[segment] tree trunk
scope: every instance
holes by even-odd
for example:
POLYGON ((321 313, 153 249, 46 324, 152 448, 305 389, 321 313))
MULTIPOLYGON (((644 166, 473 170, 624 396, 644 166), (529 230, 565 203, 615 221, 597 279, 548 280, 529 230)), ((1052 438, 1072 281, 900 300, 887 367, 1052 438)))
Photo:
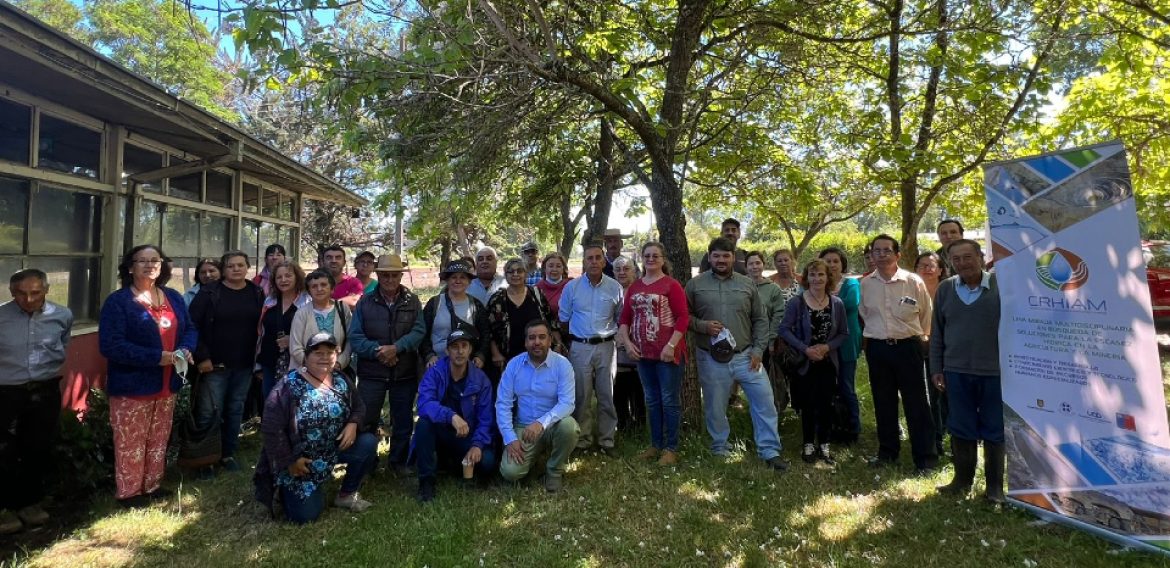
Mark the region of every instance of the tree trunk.
POLYGON ((599 137, 597 167, 597 190, 591 214, 588 219, 587 227, 582 241, 589 241, 599 239, 607 227, 617 180, 614 169, 615 145, 613 132, 606 117, 599 121, 599 137))
POLYGON ((572 214, 571 192, 565 191, 562 196, 559 208, 559 212, 562 228, 562 237, 558 249, 559 252, 567 258, 571 252, 577 232, 577 218, 572 214))
POLYGON ((919 220, 915 214, 917 199, 917 185, 914 179, 905 179, 901 181, 899 191, 902 203, 901 210, 901 236, 900 240, 901 254, 900 264, 908 268, 913 266, 918 252, 917 239, 916 235, 919 220))

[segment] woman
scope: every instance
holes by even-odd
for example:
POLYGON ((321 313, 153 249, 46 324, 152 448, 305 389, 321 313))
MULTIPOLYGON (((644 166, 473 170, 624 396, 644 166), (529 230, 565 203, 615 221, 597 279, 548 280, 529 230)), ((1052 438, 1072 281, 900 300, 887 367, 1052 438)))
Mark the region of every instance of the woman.
MULTIPOLYGON (((478 352, 473 353, 472 362, 481 370, 490 357, 491 332, 487 309, 475 298, 466 293, 474 275, 470 264, 460 260, 449 262, 440 276, 446 283, 446 290, 428 300, 422 312, 426 328, 419 352, 429 369, 446 353, 446 343, 449 333, 458 327, 475 334, 478 352)), ((487 373, 493 380, 493 387, 498 384, 499 373, 487 373)))
POLYGON ((557 320, 559 311, 559 300, 565 286, 572 278, 567 276, 566 270, 567 260, 560 252, 552 252, 545 256, 542 262, 542 269, 544 276, 536 286, 546 299, 550 307, 553 320, 557 320))
POLYGON ((941 261, 939 255, 934 252, 925 252, 917 256, 915 267, 915 272, 925 283, 930 296, 933 299, 941 281, 947 277, 945 266, 941 261))
POLYGON ((286 250, 282 245, 274 243, 266 246, 263 269, 254 276, 253 283, 260 287, 265 296, 270 296, 272 287, 272 271, 276 265, 286 260, 287 256, 286 250))
POLYGON ((273 290, 265 303, 261 317, 261 335, 257 357, 257 364, 260 368, 263 378, 261 394, 262 400, 266 400, 278 377, 284 377, 290 369, 291 357, 289 347, 291 330, 294 318, 299 308, 311 302, 311 298, 305 290, 305 275, 302 269, 296 264, 286 260, 276 265, 272 270, 273 290))
MULTIPOLYGON (((614 382, 613 394, 618 420, 618 429, 623 431, 645 422, 646 414, 645 397, 637 371, 637 360, 631 358, 622 343, 618 342, 616 351, 617 367, 614 382)), ((623 289, 623 297, 628 293, 629 287, 638 279, 637 269, 628 257, 620 255, 610 261, 615 277, 623 289)))
POLYGON ((205 258, 198 261, 195 268, 196 282, 184 295, 183 299, 186 306, 190 306, 200 289, 212 282, 219 281, 221 277, 222 267, 220 263, 217 259, 205 258))
POLYGON ((860 285, 856 279, 847 277, 848 265, 847 255, 838 247, 830 247, 820 251, 818 257, 826 263, 836 288, 830 288, 831 292, 843 301, 845 312, 845 318, 848 329, 848 336, 839 349, 838 382, 839 394, 847 408, 849 415, 848 424, 835 425, 846 432, 841 436, 841 442, 848 444, 856 442, 860 434, 860 415, 855 383, 857 364, 861 350, 861 326, 859 316, 859 308, 861 301, 860 285))
POLYGON ((352 381, 338 370, 338 341, 327 333, 316 333, 305 343, 305 364, 279 382, 266 402, 262 423, 263 448, 256 469, 257 497, 271 508, 273 493, 279 491, 285 518, 293 523, 302 524, 315 521, 324 510, 325 496, 324 484, 333 476, 333 466, 340 463, 346 464, 346 473, 337 496, 333 502, 334 506, 356 512, 368 509, 372 505, 358 494, 363 478, 376 462, 377 437, 372 433, 358 433, 358 425, 363 422, 365 408, 352 381))
MULTIPOLYGON (((196 431, 205 432, 214 427, 221 427, 222 467, 228 471, 239 471, 239 466, 234 457, 248 393, 253 381, 259 322, 265 298, 260 288, 246 278, 249 266, 248 256, 243 251, 231 251, 222 256, 223 279, 202 288, 190 307, 191 317, 199 331, 199 339, 195 354, 200 374, 195 390, 194 413, 196 431)), ((203 476, 211 476, 215 470, 205 470, 203 476)))
POLYGON ((670 269, 665 257, 665 248, 659 242, 649 241, 642 246, 644 276, 633 283, 627 293, 619 320, 618 342, 624 345, 630 357, 638 362, 638 371, 642 382, 650 426, 651 446, 639 454, 644 460, 658 458, 659 465, 673 465, 678 463, 678 433, 681 415, 681 387, 683 372, 683 357, 686 352, 685 332, 689 323, 689 313, 684 288, 668 274, 670 269))
POLYGON ((813 463, 818 457, 829 464, 834 463, 830 453, 829 444, 833 415, 833 399, 837 391, 836 384, 838 375, 839 357, 838 350, 849 334, 843 301, 830 293, 836 284, 833 274, 824 261, 818 259, 807 264, 802 272, 806 288, 802 294, 788 301, 780 328, 781 337, 787 344, 807 358, 797 371, 799 376, 793 378, 793 389, 801 393, 794 399, 800 402, 803 441, 802 458, 806 463, 813 463))
POLYGON ((363 284, 363 295, 371 293, 377 288, 378 282, 373 276, 377 258, 371 251, 361 251, 355 258, 355 277, 363 284))
POLYGON ((108 364, 107 389, 115 453, 116 498, 121 506, 139 507, 170 493, 160 487, 165 468, 166 450, 171 431, 175 397, 185 379, 186 364, 195 363, 190 351, 196 348, 197 334, 181 295, 176 291, 165 286, 171 275, 173 262, 155 245, 139 245, 127 252, 117 267, 121 288, 110 295, 103 304, 100 315, 99 347, 108 364))
POLYGON ((347 373, 351 352, 347 339, 348 324, 352 319, 350 310, 345 304, 332 298, 335 284, 333 277, 328 271, 319 269, 306 276, 305 284, 312 301, 297 311, 293 318, 289 334, 290 368, 297 369, 304 365, 309 339, 322 332, 332 335, 339 343, 339 352, 336 358, 338 371, 347 373))
POLYGON ((801 289, 799 279, 795 273, 796 261, 792 251, 785 249, 779 249, 773 253, 773 259, 776 272, 770 276, 771 281, 781 289, 783 301, 782 306, 786 305, 789 300, 799 294, 801 289))
MULTIPOLYGON (((768 329, 773 330, 777 329, 783 316, 783 312, 787 301, 784 290, 771 279, 764 276, 763 272, 766 265, 763 253, 756 251, 748 251, 745 255, 745 260, 748 276, 756 283, 761 302, 768 317, 769 325, 768 329)), ((770 347, 765 354, 765 369, 767 369, 773 392, 775 404, 778 412, 781 416, 788 403, 788 385, 778 365, 771 365, 770 362, 776 350, 770 347)), ((790 286, 795 284, 794 280, 789 272, 790 286)))
POLYGON ((524 329, 529 322, 539 319, 549 322, 552 327, 553 349, 561 351, 561 345, 558 322, 552 319, 551 310, 545 297, 536 289, 526 285, 527 270, 522 260, 515 258, 505 262, 504 270, 507 286, 493 293, 488 302, 487 312, 491 330, 491 342, 490 349, 492 362, 500 372, 511 358, 526 351, 524 329))

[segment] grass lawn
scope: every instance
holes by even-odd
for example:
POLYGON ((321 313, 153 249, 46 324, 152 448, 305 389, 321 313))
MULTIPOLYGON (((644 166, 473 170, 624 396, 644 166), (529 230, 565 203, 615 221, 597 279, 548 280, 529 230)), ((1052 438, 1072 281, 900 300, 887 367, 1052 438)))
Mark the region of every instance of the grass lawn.
MULTIPOLYGON (((167 485, 179 491, 178 499, 133 513, 116 508, 111 496, 97 497, 79 529, 50 545, 0 562, 0 566, 368 566, 981 566, 1170 566, 1164 557, 1130 551, 1078 531, 1042 522, 1015 508, 996 509, 975 498, 967 501, 941 497, 933 488, 950 480, 949 466, 930 478, 915 478, 905 449, 902 469, 871 470, 862 460, 876 448, 864 362, 859 373, 865 431, 860 445, 839 449, 837 467, 804 465, 797 456, 798 422, 789 410, 782 426, 790 472, 778 475, 763 468, 750 447, 750 421, 744 409, 732 412, 733 432, 739 448, 727 462, 705 453, 706 434, 692 424, 684 436, 682 466, 663 469, 633 457, 647 442, 645 431, 620 437, 617 459, 591 454, 573 460, 562 493, 548 496, 537 483, 519 487, 500 485, 484 490, 464 490, 451 478, 440 478, 438 499, 425 507, 414 501, 415 480, 400 480, 383 473, 368 483, 362 494, 376 505, 361 515, 330 508, 320 522, 300 528, 272 522, 251 498, 250 474, 245 471, 200 483, 169 473, 167 485)), ((242 442, 242 462, 255 461, 259 440, 253 433, 242 442)))

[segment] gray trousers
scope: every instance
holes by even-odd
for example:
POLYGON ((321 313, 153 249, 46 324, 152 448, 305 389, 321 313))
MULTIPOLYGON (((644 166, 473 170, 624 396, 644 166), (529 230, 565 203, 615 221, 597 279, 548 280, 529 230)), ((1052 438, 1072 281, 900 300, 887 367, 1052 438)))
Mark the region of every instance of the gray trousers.
POLYGON ((614 340, 594 345, 573 341, 570 348, 569 359, 574 369, 576 382, 574 417, 581 429, 577 448, 587 448, 593 445, 596 431, 596 441, 598 445, 612 448, 617 427, 617 415, 613 397, 613 388, 616 371, 616 352, 614 340), (595 395, 597 400, 596 411, 596 430, 593 400, 595 395))

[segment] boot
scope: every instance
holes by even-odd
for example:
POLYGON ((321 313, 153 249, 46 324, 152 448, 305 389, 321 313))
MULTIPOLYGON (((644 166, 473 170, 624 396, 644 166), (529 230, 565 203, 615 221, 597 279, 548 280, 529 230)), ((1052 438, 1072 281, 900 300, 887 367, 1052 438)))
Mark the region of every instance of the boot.
POLYGON ((1005 455, 1005 447, 1003 443, 992 443, 984 441, 984 451, 986 487, 985 499, 994 504, 1004 504, 1006 500, 1004 491, 1005 455))
POLYGON ((972 486, 975 474, 977 458, 977 442, 969 440, 964 440, 952 437, 951 441, 952 459, 955 471, 953 480, 949 484, 937 487, 938 492, 948 495, 959 496, 966 495, 972 486))

